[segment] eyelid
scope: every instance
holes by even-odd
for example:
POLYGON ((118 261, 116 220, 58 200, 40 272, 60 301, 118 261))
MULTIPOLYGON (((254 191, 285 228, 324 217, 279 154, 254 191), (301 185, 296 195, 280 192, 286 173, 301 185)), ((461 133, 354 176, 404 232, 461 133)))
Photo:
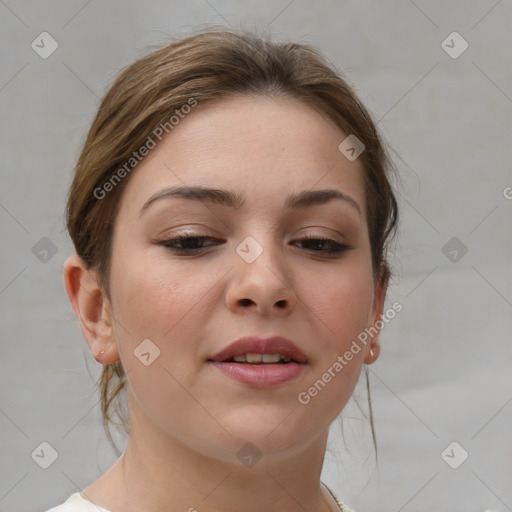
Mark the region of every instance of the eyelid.
MULTIPOLYGON (((154 238, 161 240, 179 236, 222 238, 227 238, 234 234, 230 231, 222 234, 211 228, 201 225, 192 225, 194 224, 181 227, 168 228, 154 238)), ((301 228, 292 235, 287 241, 295 240, 303 236, 310 237, 330 238, 334 241, 340 244, 350 244, 350 237, 345 236, 342 232, 325 226, 309 226, 301 228)))
POLYGON ((212 229, 202 225, 188 225, 184 227, 178 226, 171 228, 167 228, 163 231, 157 235, 157 238, 169 238, 175 236, 206 236, 217 237, 220 235, 212 229))
POLYGON ((347 237, 341 232, 335 229, 324 226, 308 226, 307 228, 303 228, 303 230, 299 230, 298 234, 293 236, 294 238, 302 236, 313 237, 326 237, 335 239, 336 242, 341 243, 348 243, 347 237), (316 231, 318 230, 324 230, 322 231, 316 231))

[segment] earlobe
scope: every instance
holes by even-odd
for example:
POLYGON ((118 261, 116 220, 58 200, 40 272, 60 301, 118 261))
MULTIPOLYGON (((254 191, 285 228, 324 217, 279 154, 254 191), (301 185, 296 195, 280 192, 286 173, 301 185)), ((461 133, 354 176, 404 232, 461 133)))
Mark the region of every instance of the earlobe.
POLYGON ((100 287, 96 271, 88 269, 84 261, 76 254, 67 259, 64 265, 63 278, 66 291, 85 338, 93 355, 97 361, 103 364, 109 364, 119 360, 119 355, 113 329, 110 303, 104 290, 100 287))
POLYGON ((371 340, 368 346, 365 354, 364 361, 367 364, 371 364, 377 360, 380 354, 380 330, 382 327, 382 320, 381 320, 387 288, 387 281, 379 280, 376 286, 369 330, 374 333, 369 340, 371 340))
MULTIPOLYGON (((376 342, 372 341, 369 349, 368 349, 364 359, 365 364, 371 364, 377 360, 380 354, 380 344, 377 340, 376 342)), ((378 335, 375 336, 378 338, 378 335)))

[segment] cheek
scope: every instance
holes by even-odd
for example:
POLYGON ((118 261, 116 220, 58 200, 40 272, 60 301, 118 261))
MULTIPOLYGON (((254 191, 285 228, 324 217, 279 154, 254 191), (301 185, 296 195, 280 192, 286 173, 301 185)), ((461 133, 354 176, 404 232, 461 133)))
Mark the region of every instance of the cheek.
POLYGON ((175 268, 164 258, 150 258, 145 256, 144 252, 133 252, 126 254, 117 254, 112 259, 111 282, 112 296, 115 312, 119 320, 127 323, 127 330, 134 335, 149 337, 153 336, 159 340, 173 328, 191 307, 199 292, 199 283, 195 283, 189 276, 180 272, 179 267, 175 268))
POLYGON ((121 253, 112 259, 111 278, 111 285, 114 314, 119 325, 115 332, 122 362, 128 368, 135 362, 134 368, 141 364, 134 356, 134 352, 143 340, 150 339, 161 351, 155 362, 168 369, 182 382, 190 380, 191 369, 199 364, 197 355, 200 351, 202 341, 201 330, 204 325, 204 315, 208 315, 213 306, 209 295, 222 273, 190 271, 191 267, 171 262, 165 253, 146 255, 143 250, 137 254, 134 250, 130 255, 121 253))
POLYGON ((374 285, 370 266, 359 261, 357 264, 344 266, 337 275, 327 274, 322 278, 314 280, 308 290, 306 303, 311 307, 322 322, 319 323, 327 339, 331 340, 329 345, 341 351, 345 345, 350 343, 354 338, 368 326, 371 315, 374 291, 374 285))
POLYGON ((360 376, 363 363, 365 346, 357 341, 357 337, 368 326, 373 296, 373 280, 366 277, 368 273, 362 272, 361 274, 351 273, 341 274, 337 280, 315 281, 315 289, 311 291, 307 303, 314 313, 315 322, 319 330, 319 335, 315 342, 321 348, 312 362, 314 370, 306 385, 300 391, 296 398, 298 402, 297 407, 304 408, 309 418, 324 418, 326 427, 336 418, 349 400, 360 376))
POLYGON ((198 278, 194 280, 172 269, 168 261, 154 257, 150 263, 140 255, 113 257, 111 269, 111 285, 114 315, 117 324, 115 335, 122 363, 128 376, 129 386, 140 408, 144 409, 148 416, 156 417, 161 413, 162 403, 172 404, 174 410, 185 410, 190 407, 190 396, 182 389, 193 387, 194 367, 197 363, 198 343, 200 339, 193 334, 199 323, 194 315, 199 309, 194 308, 198 300, 205 292, 206 283, 198 278), (143 353, 149 353, 145 363, 143 353))

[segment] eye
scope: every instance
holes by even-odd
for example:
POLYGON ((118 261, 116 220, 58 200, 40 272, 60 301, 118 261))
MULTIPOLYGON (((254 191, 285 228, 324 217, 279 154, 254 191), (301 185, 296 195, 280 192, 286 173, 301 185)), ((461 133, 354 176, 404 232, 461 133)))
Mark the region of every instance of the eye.
POLYGON ((352 249, 353 248, 345 244, 340 243, 328 238, 319 236, 313 237, 305 237, 297 241, 302 246, 306 245, 310 247, 308 250, 319 253, 322 253, 330 255, 338 254, 352 249), (329 248, 325 249, 326 245, 329 248))
POLYGON ((175 252, 191 252, 198 251, 207 247, 214 244, 204 245, 203 242, 209 240, 214 241, 219 240, 212 237, 204 236, 178 235, 171 239, 167 239, 157 242, 158 245, 161 245, 175 252))
MULTIPOLYGON (((213 237, 205 236, 178 235, 173 238, 159 241, 156 245, 161 245, 176 253, 187 253, 198 252, 218 242, 222 243, 222 241, 213 237), (214 243, 204 244, 209 241, 214 243)), ((325 237, 316 236, 314 237, 305 237, 296 241, 296 244, 311 252, 319 253, 332 256, 352 249, 352 247, 335 241, 325 237)))

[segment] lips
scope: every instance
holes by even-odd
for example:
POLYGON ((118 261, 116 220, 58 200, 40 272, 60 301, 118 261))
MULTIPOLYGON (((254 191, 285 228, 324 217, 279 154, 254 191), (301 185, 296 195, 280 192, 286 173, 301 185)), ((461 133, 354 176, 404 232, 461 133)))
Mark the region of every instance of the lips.
POLYGON ((254 354, 279 354, 290 357, 293 363, 307 363, 307 356, 290 340, 286 338, 278 336, 274 336, 264 339, 250 336, 238 339, 208 359, 214 362, 226 362, 230 360, 234 357, 249 353, 254 354))

